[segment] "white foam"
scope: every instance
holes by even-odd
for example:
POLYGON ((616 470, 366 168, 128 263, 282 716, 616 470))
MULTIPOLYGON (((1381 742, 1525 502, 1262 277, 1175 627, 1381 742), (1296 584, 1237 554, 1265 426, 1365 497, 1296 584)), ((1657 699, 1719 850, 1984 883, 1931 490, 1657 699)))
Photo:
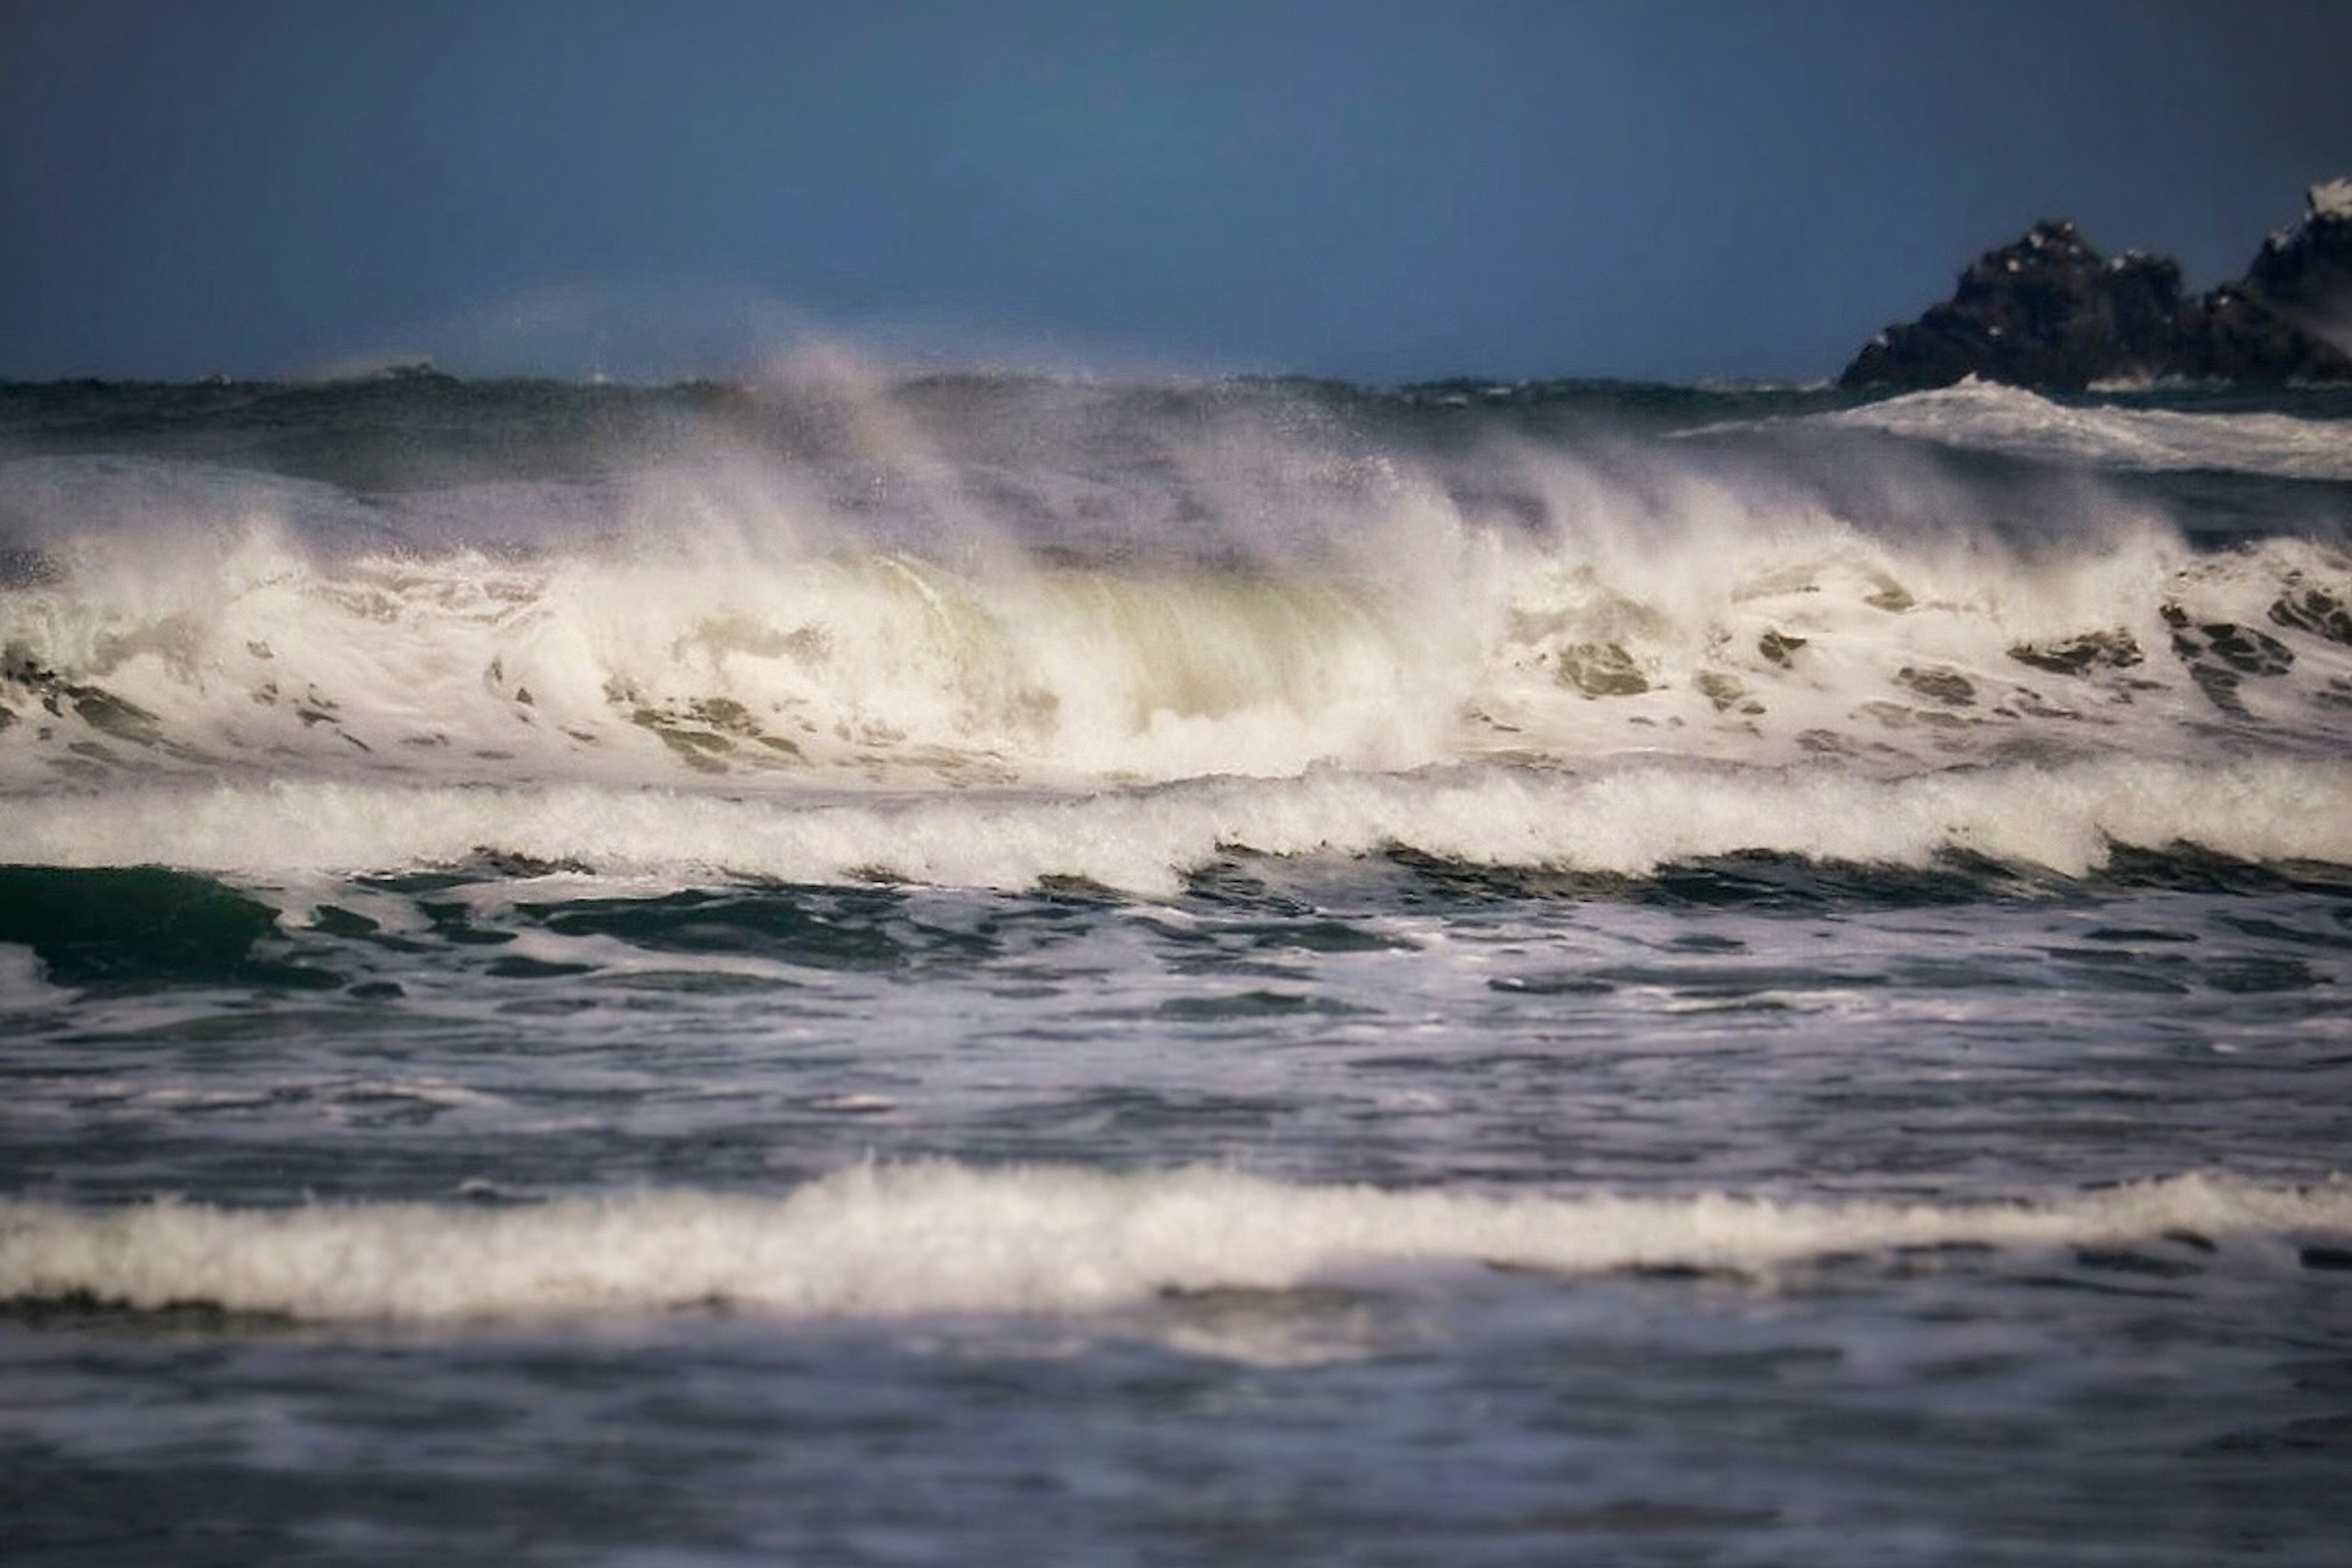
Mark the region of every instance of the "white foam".
POLYGON ((690 879, 721 874, 814 883, 878 874, 913 882, 1019 889, 1063 877, 1155 895, 1176 891, 1184 874, 1234 848, 1277 856, 1365 856, 1397 847, 1469 864, 1640 875, 1677 861, 1753 850, 1851 862, 1918 866, 1953 849, 2078 876, 2104 864, 2115 844, 2158 848, 2183 842, 2244 859, 2352 864, 2352 763, 2280 759, 2213 764, 2121 758, 2057 766, 1970 767, 1883 780, 1841 767, 1749 768, 1675 762, 1635 763, 1586 774, 1496 764, 1389 775, 1320 770, 1289 780, 1219 779, 1085 794, 986 792, 880 797, 782 794, 740 797, 657 789, 445 787, 324 783, 147 788, 7 801, 10 861, 62 866, 161 865, 263 879, 455 864, 485 848, 614 875, 690 879))
POLYGON ((1822 421, 1961 447, 2130 470, 2214 469, 2309 479, 2352 480, 2352 421, 2263 413, 2223 414, 2063 405, 2029 390, 1969 379, 1953 386, 1914 393, 1816 417, 1822 421))
POLYGON ((0 1012, 18 1011, 38 1005, 51 1005, 69 1001, 74 994, 68 989, 50 984, 39 958, 28 948, 0 942, 0 1012))
POLYGON ((317 558, 268 517, 187 545, 131 534, 75 541, 67 580, 7 590, 0 600, 13 660, 144 710, 169 747, 140 750, 81 727, 68 699, 50 724, 33 710, 43 691, 16 691, 7 743, 24 777, 41 777, 32 736, 43 725, 146 766, 180 766, 197 757, 313 771, 480 774, 485 760, 574 775, 656 777, 693 763, 718 771, 866 773, 942 764, 977 776, 1296 771, 1326 755, 1386 766, 1433 761, 1483 660, 1501 601, 1484 563, 1438 521, 1395 570, 1262 574, 1181 566, 1120 573, 1005 560, 946 562, 897 550, 807 541, 782 501, 755 546, 674 500, 644 526, 688 529, 690 547, 574 541, 572 552, 521 560, 472 547, 317 558), (1403 574, 1417 564, 1446 583, 1439 615, 1403 574))
POLYGON ((776 1200, 677 1191, 490 1209, 393 1204, 244 1211, 169 1202, 99 1213, 22 1200, 0 1203, 0 1300, 81 1293, 150 1309, 186 1300, 314 1319, 461 1320, 642 1312, 713 1302, 778 1315, 885 1316, 942 1312, 1085 1312, 1119 1307, 1170 1290, 1280 1289, 1366 1267, 1502 1264, 1573 1272, 1671 1264, 1759 1271, 1822 1254, 1956 1243, 2021 1247, 2128 1241, 2186 1228, 2210 1237, 2352 1228, 2352 1189, 2338 1180, 2301 1191, 2200 1174, 2018 1204, 1787 1203, 1723 1193, 1683 1197, 1519 1195, 1291 1185, 1215 1169, 1123 1176, 1068 1168, 980 1169, 945 1163, 845 1171, 776 1200))

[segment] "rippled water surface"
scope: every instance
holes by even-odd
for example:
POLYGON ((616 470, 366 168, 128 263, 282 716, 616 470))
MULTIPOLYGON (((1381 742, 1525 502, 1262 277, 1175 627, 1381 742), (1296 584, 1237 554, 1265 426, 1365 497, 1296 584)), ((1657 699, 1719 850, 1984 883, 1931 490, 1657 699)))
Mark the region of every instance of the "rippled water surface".
POLYGON ((2177 1224, 2010 1244, 1974 1239, 1969 1208, 2200 1172, 2326 1193, 2352 1131, 2352 889, 2337 873, 2150 859, 2087 885, 2025 880, 1961 865, 1901 877, 1762 859, 1695 866, 1636 888, 1427 864, 1241 860, 1205 869, 1179 899, 740 883, 659 892, 485 867, 294 890, 148 874, 79 872, 11 894, 107 910, 43 939, 47 978, 11 982, 0 1183, 37 1205, 358 1205, 526 1214, 546 1198, 678 1189, 767 1203, 862 1162, 932 1164, 973 1184, 938 1204, 895 1268, 819 1251, 862 1283, 810 1314, 662 1289, 662 1230, 712 1215, 617 1220, 597 1245, 649 1250, 605 1309, 548 1277, 549 1304, 427 1323, 307 1321, 268 1280, 367 1266, 325 1237, 253 1253, 254 1301, 118 1308, 73 1292, 21 1299, 0 1328, 11 1530, 44 1561, 396 1560, 425 1552, 541 1561, 922 1559, 1654 1561, 2331 1561, 2351 1520, 2339 1483, 2352 1409, 2352 1204, 2258 1235, 2177 1224), (1378 1233, 1382 1211, 1295 1218, 1303 1279, 1222 1278, 1213 1209, 1189 1245, 1077 1211, 1003 1217, 984 1173, 1009 1164, 1125 1172, 1145 1186, 1202 1165, 1303 1190, 1657 1196, 1655 1253, 1553 1267, 1461 1255, 1349 1262, 1348 1227, 1378 1233), (1945 1223, 1891 1247, 1855 1216, 1795 1255, 1699 1248, 1675 1227, 1724 1193, 1800 1206, 1880 1199, 1929 1205, 1945 1223), (1004 1314, 936 1306, 965 1253, 1056 1247, 1054 1268, 1122 1255, 1142 1288, 1004 1314))

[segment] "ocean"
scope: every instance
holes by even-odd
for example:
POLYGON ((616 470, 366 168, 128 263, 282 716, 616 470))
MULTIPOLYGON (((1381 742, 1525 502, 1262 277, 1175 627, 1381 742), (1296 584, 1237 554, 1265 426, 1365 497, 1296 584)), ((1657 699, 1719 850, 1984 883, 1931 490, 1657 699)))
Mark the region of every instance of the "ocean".
POLYGON ((13 1563, 2339 1563, 2352 1535, 2352 393, 2156 385, 2056 399, 1979 384, 1900 396, 1770 387, 878 373, 841 358, 758 386, 463 382, 421 371, 334 384, 0 385, 0 1554, 13 1563))

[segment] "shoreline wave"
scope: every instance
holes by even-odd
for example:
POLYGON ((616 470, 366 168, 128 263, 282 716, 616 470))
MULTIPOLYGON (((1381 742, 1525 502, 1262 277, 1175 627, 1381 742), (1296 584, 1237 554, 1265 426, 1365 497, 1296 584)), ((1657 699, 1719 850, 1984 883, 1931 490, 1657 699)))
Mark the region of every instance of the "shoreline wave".
POLYGON ((2280 1187, 2199 1173, 2017 1204, 1782 1201, 1717 1192, 1680 1197, 1519 1195, 1297 1185, 1200 1167, 1141 1175, 1050 1167, 981 1168, 941 1163, 848 1169, 777 1199, 662 1191, 497 1208, 391 1203, 257 1210, 171 1202, 97 1213, 27 1200, 0 1200, 0 1301, 88 1299, 152 1310, 189 1303, 320 1321, 398 1320, 429 1322, 651 1312, 717 1306, 787 1317, 892 1317, 953 1312, 1087 1313, 1137 1304, 1171 1292, 1287 1289, 1366 1268, 1485 1266, 1585 1274, 1655 1267, 1763 1271, 1831 1253, 1958 1246, 2005 1247, 2127 1243, 2188 1231, 2210 1246, 2235 1238, 2352 1230, 2352 1186, 2280 1187))

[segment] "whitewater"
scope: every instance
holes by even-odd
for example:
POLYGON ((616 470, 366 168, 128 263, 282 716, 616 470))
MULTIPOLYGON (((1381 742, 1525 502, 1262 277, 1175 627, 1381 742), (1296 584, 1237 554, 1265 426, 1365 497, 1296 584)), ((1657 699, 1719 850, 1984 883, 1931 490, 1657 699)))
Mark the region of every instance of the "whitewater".
POLYGON ((882 374, 842 358, 770 384, 638 387, 399 376, 310 385, 0 386, 0 1539, 31 1561, 1082 1561, 2333 1563, 2352 1524, 2337 1479, 2352 1410, 2352 402, 2325 389, 2116 388, 2060 400, 1980 384, 1893 397, 1811 389, 882 374))

